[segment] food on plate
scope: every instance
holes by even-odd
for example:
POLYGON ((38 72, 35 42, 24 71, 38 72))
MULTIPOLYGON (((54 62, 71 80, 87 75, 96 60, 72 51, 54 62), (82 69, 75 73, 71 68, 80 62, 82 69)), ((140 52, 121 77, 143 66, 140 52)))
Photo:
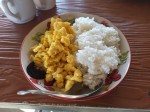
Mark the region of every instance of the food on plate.
POLYGON ((113 27, 107 27, 94 21, 94 18, 91 19, 89 18, 80 17, 80 18, 75 19, 75 24, 74 22, 73 27, 76 33, 76 42, 79 48, 79 49, 76 54, 76 59, 77 63, 81 64, 83 69, 87 69, 87 73, 83 73, 83 83, 88 86, 92 89, 94 89, 96 85, 97 85, 100 83, 101 79, 105 80, 106 76, 110 73, 115 69, 117 69, 118 65, 120 62, 119 56, 120 56, 119 44, 120 40, 118 33, 113 27))
POLYGON ((75 65, 75 58, 74 54, 76 50, 77 52, 78 46, 73 43, 72 43, 75 34, 73 28, 71 27, 69 22, 63 22, 62 19, 58 18, 51 18, 50 30, 46 31, 44 35, 41 35, 39 43, 33 47, 32 46, 31 52, 32 50, 31 57, 31 58, 37 67, 46 71, 46 74, 45 79, 47 82, 54 81, 53 87, 54 86, 59 88, 63 91, 68 91, 73 86, 75 82, 82 82, 82 73, 75 65))
MULTIPOLYGON (((38 43, 31 48, 31 59, 36 66, 37 70, 46 71, 42 78, 41 74, 39 79, 43 78, 53 86, 58 88, 63 91, 69 91, 73 87, 75 83, 79 82, 87 86, 91 89, 95 89, 96 86, 102 81, 105 83, 110 84, 110 82, 120 80, 121 76, 117 71, 117 75, 110 75, 113 71, 117 69, 119 64, 123 62, 127 59, 127 54, 128 52, 121 55, 119 47, 120 43, 119 33, 112 27, 106 26, 102 24, 95 21, 94 18, 85 17, 81 17, 74 19, 70 21, 64 21, 58 17, 52 17, 49 23, 48 30, 47 29, 43 35, 43 33, 39 33, 32 38, 38 42, 38 43)), ((36 78, 36 75, 30 75, 31 77, 36 78)))
POLYGON ((27 72, 32 78, 37 79, 44 79, 46 74, 45 70, 38 68, 37 67, 34 62, 31 62, 27 67, 27 72))

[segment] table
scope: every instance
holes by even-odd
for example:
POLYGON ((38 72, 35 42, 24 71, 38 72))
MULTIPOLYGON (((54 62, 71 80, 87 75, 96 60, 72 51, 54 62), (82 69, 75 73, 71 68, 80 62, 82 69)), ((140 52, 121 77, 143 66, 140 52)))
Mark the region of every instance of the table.
POLYGON ((20 25, 13 23, 6 18, 0 9, 0 102, 15 103, 21 103, 25 102, 33 104, 39 104, 70 106, 79 106, 102 107, 127 108, 142 109, 150 109, 150 48, 150 1, 146 0, 143 1, 141 0, 84 0, 57 0, 56 7, 50 10, 46 11, 38 11, 37 16, 31 21, 25 24, 20 25), (94 14, 108 19, 112 22, 123 32, 127 39, 130 45, 132 54, 132 59, 130 68, 128 74, 118 88, 117 88, 109 94, 100 98, 92 100, 79 102, 62 101, 60 100, 45 96, 37 95, 33 95, 19 96, 15 93, 20 90, 30 89, 34 89, 25 78, 21 69, 20 65, 19 56, 21 44, 24 38, 27 34, 35 25, 44 20, 57 14, 64 13, 67 12, 80 12, 94 14))

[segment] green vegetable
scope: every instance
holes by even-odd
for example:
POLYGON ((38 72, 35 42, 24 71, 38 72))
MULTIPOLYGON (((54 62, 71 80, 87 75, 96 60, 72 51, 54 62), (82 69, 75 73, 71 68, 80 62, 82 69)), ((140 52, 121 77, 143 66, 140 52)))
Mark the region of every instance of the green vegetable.
POLYGON ((32 39, 38 42, 40 42, 42 34, 43 36, 44 34, 39 32, 35 34, 36 35, 32 37, 32 39))
POLYGON ((75 19, 73 18, 69 19, 67 19, 64 21, 71 23, 72 26, 75 22, 75 19))
POLYGON ((120 57, 119 56, 120 60, 120 64, 124 64, 126 61, 128 57, 128 52, 130 51, 125 51, 127 52, 122 53, 120 57))

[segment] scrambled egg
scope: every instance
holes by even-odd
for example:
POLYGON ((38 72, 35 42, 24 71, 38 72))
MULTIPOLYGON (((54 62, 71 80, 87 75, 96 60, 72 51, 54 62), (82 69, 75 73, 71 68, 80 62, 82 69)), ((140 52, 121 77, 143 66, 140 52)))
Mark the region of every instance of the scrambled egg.
POLYGON ((36 65, 36 66, 41 68, 45 70, 46 72, 46 79, 45 79, 47 82, 55 80, 55 83, 52 85, 59 88, 63 91, 67 91, 70 90, 75 83, 76 82, 82 82, 82 72, 78 69, 75 66, 75 59, 74 52, 77 51, 78 47, 78 46, 72 43, 73 41, 75 32, 74 31, 71 26, 69 22, 63 22, 62 19, 58 18, 51 18, 51 20, 50 29, 47 31, 45 33, 42 37, 39 44, 35 46, 32 48, 32 52, 33 52, 31 56, 32 59, 36 65))

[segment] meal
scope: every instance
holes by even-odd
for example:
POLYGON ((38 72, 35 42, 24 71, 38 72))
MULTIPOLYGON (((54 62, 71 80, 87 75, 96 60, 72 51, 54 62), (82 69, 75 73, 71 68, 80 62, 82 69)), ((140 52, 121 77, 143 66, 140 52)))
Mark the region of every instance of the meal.
POLYGON ((82 73, 75 65, 75 58, 74 54, 77 49, 78 49, 77 45, 73 44, 72 42, 75 36, 75 34, 73 28, 71 27, 69 22, 64 22, 59 18, 51 18, 50 30, 46 31, 44 35, 41 35, 41 39, 38 45, 34 46, 32 49, 32 51, 31 58, 37 67, 45 70, 46 71, 46 75, 45 80, 48 82, 55 80, 53 86, 59 87, 62 91, 67 91, 73 86, 75 82, 82 82, 82 73))
POLYGON ((33 62, 27 67, 27 71, 30 76, 36 79, 44 79, 46 82, 51 84, 51 86, 56 87, 65 92, 69 91, 74 85, 74 84, 78 82, 89 87, 90 89, 94 89, 102 80, 105 85, 105 81, 112 72, 118 68, 118 65, 125 61, 127 53, 121 55, 119 47, 120 41, 118 32, 112 27, 108 27, 100 23, 95 22, 93 18, 86 17, 82 17, 76 18, 73 24, 69 21, 64 21, 58 17, 53 17, 50 21, 48 28, 44 33, 45 34, 39 33, 33 38, 37 41, 37 44, 31 48, 30 57, 33 62))
POLYGON ((79 49, 77 53, 76 52, 76 57, 77 63, 80 63, 85 71, 83 77, 83 83, 88 86, 90 87, 88 88, 94 89, 96 85, 98 85, 100 82, 102 78, 104 81, 107 75, 108 74, 115 69, 117 69, 119 63, 119 59, 120 51, 118 47, 119 47, 119 43, 120 39, 118 35, 118 32, 112 27, 107 27, 94 21, 94 17, 93 19, 80 17, 76 19, 74 25, 73 23, 73 27, 76 33, 76 41, 79 47, 79 49))

